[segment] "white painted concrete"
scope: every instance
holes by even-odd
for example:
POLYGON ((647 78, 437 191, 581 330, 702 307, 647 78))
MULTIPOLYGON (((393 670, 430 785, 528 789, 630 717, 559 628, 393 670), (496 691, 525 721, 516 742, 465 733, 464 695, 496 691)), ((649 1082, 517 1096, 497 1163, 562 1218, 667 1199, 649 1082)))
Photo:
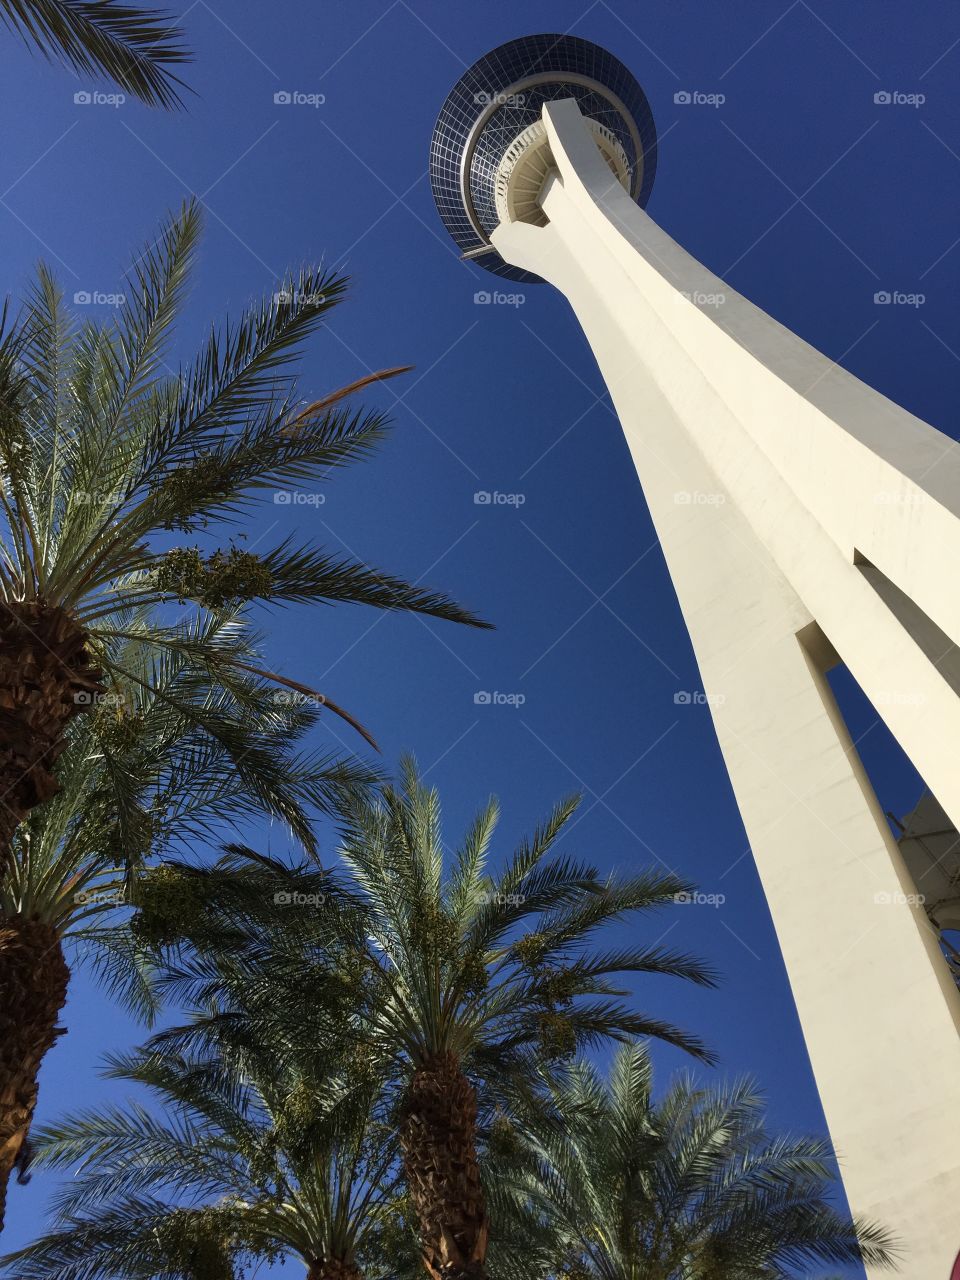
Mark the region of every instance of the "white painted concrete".
POLYGON ((684 252, 619 188, 572 101, 546 104, 544 116, 555 166, 539 197, 548 225, 502 222, 491 239, 506 261, 544 276, 567 296, 584 328, 619 414, 689 629, 722 749, 778 933, 832 1137, 839 1151, 847 1193, 855 1213, 879 1220, 902 1239, 909 1280, 947 1280, 960 1244, 960 997, 822 674, 840 655, 955 823, 960 828, 960 708, 957 643, 960 635, 960 449, 949 439, 852 377, 739 295, 684 252))

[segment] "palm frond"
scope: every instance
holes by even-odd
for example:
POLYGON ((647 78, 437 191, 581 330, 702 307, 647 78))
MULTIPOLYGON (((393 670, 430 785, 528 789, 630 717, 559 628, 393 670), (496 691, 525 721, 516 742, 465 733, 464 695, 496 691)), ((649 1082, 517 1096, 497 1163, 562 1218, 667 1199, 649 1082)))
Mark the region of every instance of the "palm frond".
POLYGON ((169 22, 166 13, 112 0, 1 0, 0 16, 7 26, 47 57, 65 63, 76 71, 111 80, 144 103, 170 108, 181 104, 179 93, 182 83, 173 73, 172 68, 191 59, 182 44, 182 30, 169 22))
POLYGON ((615 1275, 653 1275, 686 1280, 784 1278, 822 1263, 866 1263, 878 1267, 892 1266, 897 1250, 889 1235, 875 1224, 853 1220, 829 1203, 833 1170, 830 1144, 822 1139, 767 1136, 762 1097, 750 1080, 701 1088, 689 1077, 676 1078, 661 1103, 654 1100, 649 1049, 640 1040, 620 1047, 605 1080, 586 1062, 574 1063, 549 1077, 546 1096, 520 1114, 506 1152, 496 1151, 501 1244, 494 1241, 494 1258, 504 1257, 507 1274, 533 1278, 514 1246, 528 1229, 549 1274, 576 1258, 579 1272, 599 1280, 615 1275))

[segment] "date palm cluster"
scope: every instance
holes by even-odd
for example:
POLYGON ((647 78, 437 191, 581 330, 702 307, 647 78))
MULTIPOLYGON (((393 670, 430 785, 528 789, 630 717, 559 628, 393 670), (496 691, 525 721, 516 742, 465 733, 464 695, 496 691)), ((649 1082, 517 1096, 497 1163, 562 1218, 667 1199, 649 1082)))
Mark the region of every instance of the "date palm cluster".
MULTIPOLYGON (((287 604, 359 604, 486 628, 481 618, 446 595, 308 542, 248 537, 257 504, 285 485, 328 484, 332 471, 367 458, 386 439, 386 416, 355 405, 359 392, 405 370, 388 368, 304 399, 293 372, 304 342, 333 321, 349 282, 317 265, 293 273, 236 321, 215 328, 194 361, 174 369, 171 348, 201 236, 199 209, 188 201, 136 258, 116 321, 78 323, 44 266, 17 314, 5 311, 0 329, 0 1229, 16 1208, 19 1183, 44 1170, 74 1172, 55 1186, 47 1230, 0 1263, 11 1280, 236 1280, 293 1260, 314 1280, 767 1280, 849 1263, 889 1264, 896 1250, 880 1226, 853 1220, 831 1200, 832 1154, 823 1140, 769 1135, 756 1087, 677 1080, 655 1095, 650 1045, 668 1043, 710 1068, 714 1057, 695 1034, 637 1009, 636 986, 654 978, 713 985, 710 967, 655 940, 664 929, 645 922, 694 887, 660 869, 605 876, 593 863, 564 850, 578 798, 564 800, 510 852, 499 844, 497 801, 486 802, 454 849, 445 841, 439 796, 408 758, 394 781, 366 756, 312 745, 334 723, 377 745, 368 729, 298 672, 268 669, 253 612, 287 604), (80 962, 148 1029, 140 1047, 106 1060, 119 1100, 39 1124, 35 1117, 41 1064, 60 1039, 72 965, 80 962), (264 823, 280 828, 297 852, 281 858, 262 852, 264 823), (336 830, 335 852, 321 856, 318 823, 336 830)), ((0 0, 0 19, 30 47, 157 107, 181 104, 182 32, 165 15, 117 0, 0 0)))
POLYGON ((494 859, 498 807, 488 801, 452 854, 444 847, 439 798, 407 760, 398 785, 346 786, 336 808, 341 843, 334 864, 276 859, 234 843, 214 862, 167 859, 140 876, 132 915, 93 930, 101 975, 128 1006, 168 1010, 168 1021, 135 1052, 108 1059, 107 1076, 125 1085, 125 1100, 36 1127, 30 1138, 31 1169, 79 1170, 54 1197, 52 1230, 6 1261, 17 1280, 235 1280, 278 1258, 300 1260, 310 1279, 548 1280, 562 1276, 747 1280, 795 1275, 793 1267, 891 1259, 891 1243, 876 1225, 853 1221, 830 1203, 831 1153, 826 1141, 768 1135, 760 1096, 750 1083, 704 1087, 685 1077, 654 1098, 649 1044, 664 1040, 708 1064, 712 1057, 696 1037, 639 1013, 626 982, 635 975, 662 975, 709 984, 712 974, 698 961, 655 944, 603 945, 611 926, 664 909, 686 885, 660 870, 614 879, 557 849, 577 805, 565 800, 511 854, 494 859), (590 1050, 618 1042, 608 1081, 589 1060, 590 1050))

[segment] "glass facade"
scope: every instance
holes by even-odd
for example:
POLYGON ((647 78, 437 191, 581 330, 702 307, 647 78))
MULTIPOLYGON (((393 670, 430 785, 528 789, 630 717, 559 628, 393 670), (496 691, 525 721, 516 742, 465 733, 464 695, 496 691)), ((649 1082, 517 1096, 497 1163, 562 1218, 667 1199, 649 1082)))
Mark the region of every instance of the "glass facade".
MULTIPOLYGON (((431 185, 440 216, 462 253, 482 249, 497 224, 494 187, 497 170, 506 149, 518 134, 541 117, 543 102, 574 97, 583 113, 609 128, 624 148, 633 177, 632 194, 642 206, 648 200, 656 169, 656 131, 648 101, 635 78, 621 62, 599 46, 575 36, 543 34, 516 39, 488 53, 467 70, 447 97, 434 128, 430 160, 431 185), (464 196, 460 173, 466 149, 470 148, 467 188, 470 208, 464 196)), ((531 282, 539 278, 510 266, 491 248, 472 259, 501 277, 531 282)))

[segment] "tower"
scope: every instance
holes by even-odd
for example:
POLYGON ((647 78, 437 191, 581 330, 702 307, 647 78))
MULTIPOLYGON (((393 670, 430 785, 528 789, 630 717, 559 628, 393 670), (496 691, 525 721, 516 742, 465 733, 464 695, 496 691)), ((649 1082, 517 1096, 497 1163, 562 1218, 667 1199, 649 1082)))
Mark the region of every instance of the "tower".
POLYGON ((644 213, 656 168, 656 133, 647 99, 629 71, 609 53, 577 37, 544 35, 510 41, 465 71, 441 110, 431 145, 431 180, 439 213, 464 257, 509 280, 548 281, 566 296, 582 325, 620 418, 694 647, 719 741, 773 918, 851 1207, 899 1235, 910 1280, 948 1280, 959 1247, 960 1161, 954 1140, 960 1123, 960 995, 923 906, 928 862, 904 856, 876 800, 827 681, 829 668, 843 661, 924 778, 949 825, 960 829, 960 457, 954 442, 854 378, 735 292, 685 252, 644 213), (868 963, 858 949, 869 936, 868 963))

